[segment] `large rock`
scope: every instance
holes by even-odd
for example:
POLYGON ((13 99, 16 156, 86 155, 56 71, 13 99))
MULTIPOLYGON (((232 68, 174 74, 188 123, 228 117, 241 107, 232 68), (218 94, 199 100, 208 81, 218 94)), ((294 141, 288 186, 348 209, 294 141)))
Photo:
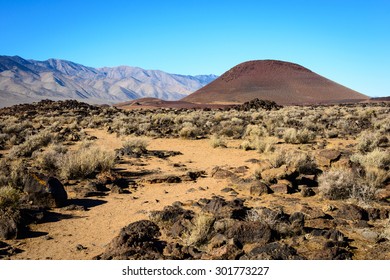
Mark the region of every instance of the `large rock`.
POLYGON ((219 167, 214 167, 211 173, 211 176, 216 179, 237 179, 238 176, 232 172, 223 168, 219 167))
POLYGON ((341 152, 333 149, 323 149, 325 150, 320 150, 317 155, 316 160, 319 166, 329 167, 331 166, 333 162, 335 162, 340 159, 341 155, 341 152))
POLYGON ((270 191, 267 185, 260 181, 256 181, 250 185, 250 195, 255 196, 261 196, 269 193, 270 191))
POLYGON ((271 228, 265 223, 260 221, 238 221, 232 225, 232 227, 227 230, 226 235, 229 239, 233 238, 243 245, 247 244, 251 244, 255 243, 264 245, 268 243, 272 240, 273 236, 271 228))
POLYGON ((41 174, 35 173, 31 173, 26 175, 24 182, 24 191, 27 195, 26 194, 26 199, 34 205, 41 207, 50 207, 48 208, 57 207, 64 207, 67 203, 67 193, 62 184, 57 178, 53 177, 48 177, 41 174))
POLYGON ((190 210, 186 210, 179 206, 166 206, 160 211, 152 211, 150 214, 150 219, 161 227, 166 228, 164 227, 169 227, 180 221, 185 220, 191 220, 194 216, 194 212, 190 210))
POLYGON ((107 260, 112 259, 159 259, 163 258, 162 252, 163 248, 162 244, 157 239, 161 234, 158 226, 153 222, 146 220, 142 220, 130 224, 126 227, 122 228, 118 236, 113 239, 108 246, 105 252, 97 257, 97 259, 103 259, 107 260))
POLYGON ((261 172, 261 179, 268 183, 272 183, 273 184, 278 182, 278 180, 283 179, 290 179, 295 178, 299 175, 298 174, 294 168, 288 167, 287 165, 283 165, 277 168, 267 169, 261 172))
POLYGON ((227 201, 220 197, 214 196, 208 203, 203 206, 202 211, 212 214, 219 219, 223 218, 244 219, 247 213, 247 209, 244 205, 244 201, 240 199, 235 199, 231 201, 227 201))

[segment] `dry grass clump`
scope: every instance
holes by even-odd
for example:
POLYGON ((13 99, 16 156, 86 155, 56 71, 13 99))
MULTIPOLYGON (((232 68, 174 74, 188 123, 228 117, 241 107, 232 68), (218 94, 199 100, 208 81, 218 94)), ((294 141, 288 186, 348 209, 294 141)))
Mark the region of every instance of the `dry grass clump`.
POLYGON ((57 144, 52 144, 54 145, 50 145, 47 149, 43 151, 38 153, 34 153, 33 158, 35 163, 37 167, 44 171, 46 173, 53 175, 57 173, 60 167, 60 159, 66 154, 67 150, 63 145, 57 144))
POLYGON ((146 152, 147 151, 148 141, 146 138, 131 138, 129 139, 128 139, 124 142, 121 150, 122 150, 124 154, 142 154, 146 152))
POLYGON ((240 145, 240 149, 242 149, 246 151, 249 150, 256 150, 260 153, 274 152, 275 148, 275 143, 274 139, 270 138, 254 137, 253 138, 246 140, 243 141, 240 145))
POLYGON ((351 156, 351 161, 357 163, 358 163, 364 167, 374 167, 384 169, 388 169, 390 165, 390 150, 384 150, 377 148, 372 151, 366 154, 364 154, 358 153, 351 156))
POLYGON ((371 152, 364 154, 358 153, 351 156, 350 160, 359 166, 363 169, 363 173, 361 177, 365 184, 373 188, 380 188, 384 186, 386 182, 390 179, 390 170, 389 172, 390 164, 390 151, 377 148, 371 152))
POLYGON ((24 179, 24 175, 26 174, 27 168, 26 164, 23 160, 19 159, 14 161, 11 161, 7 159, 3 159, 1 160, 0 161, 0 187, 3 186, 8 186, 21 190, 23 189, 24 179))
POLYGON ((186 244, 194 246, 199 247, 203 245, 207 242, 207 238, 211 231, 214 223, 215 222, 215 218, 213 215, 205 213, 201 212, 203 213, 199 213, 194 219, 193 222, 193 226, 190 230, 189 234, 186 238, 186 244))
POLYGON ((210 145, 214 148, 227 148, 227 144, 224 138, 221 137, 215 134, 210 137, 210 145))
POLYGON ((179 136, 182 138, 187 139, 193 139, 200 135, 200 131, 201 132, 199 128, 193 124, 189 122, 184 122, 181 129, 179 132, 179 136))
POLYGON ((382 134, 364 131, 358 138, 357 141, 358 141, 357 146, 358 151, 362 153, 372 152, 375 149, 379 147, 386 146, 389 144, 389 140, 387 136, 382 134))
POLYGON ((31 157, 32 153, 40 148, 41 148, 48 145, 52 140, 53 139, 53 135, 47 131, 43 131, 35 135, 33 135, 27 138, 25 142, 19 145, 12 147, 10 151, 9 155, 11 158, 18 157, 31 157))
POLYGON ((286 129, 283 135, 283 138, 286 143, 297 144, 305 144, 309 142, 315 138, 315 136, 312 132, 307 129, 306 128, 302 130, 298 130, 294 128, 290 128, 286 129))
POLYGON ((314 157, 309 154, 303 152, 283 150, 279 150, 271 156, 269 158, 271 165, 275 168, 281 167, 283 165, 287 165, 288 167, 296 169, 299 173, 304 174, 313 174, 317 173, 317 164, 314 157))
POLYGON ((111 170, 114 166, 115 162, 115 152, 104 151, 98 148, 90 147, 82 147, 76 151, 71 151, 65 154, 60 160, 60 173, 61 177, 68 179, 72 179, 87 178, 97 172, 102 172, 111 170))
POLYGON ((21 195, 20 191, 10 186, 2 186, 4 187, 0 187, 0 214, 14 215, 18 210, 20 207, 20 201, 21 195))
POLYGON ((356 200, 358 203, 362 203, 366 204, 373 201, 377 190, 377 186, 374 186, 370 181, 370 179, 362 177, 357 174, 350 169, 331 169, 320 176, 318 180, 319 182, 319 190, 323 197, 331 200, 352 199, 356 200))

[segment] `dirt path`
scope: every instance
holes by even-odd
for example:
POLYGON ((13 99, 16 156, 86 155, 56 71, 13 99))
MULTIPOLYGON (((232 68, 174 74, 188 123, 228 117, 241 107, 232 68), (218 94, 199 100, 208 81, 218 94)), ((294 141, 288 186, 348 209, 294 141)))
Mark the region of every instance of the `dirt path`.
MULTIPOLYGON (((180 201, 187 205, 192 205, 194 201, 204 197, 209 198, 215 194, 229 197, 228 193, 221 192, 230 182, 224 179, 215 179, 209 176, 199 179, 195 182, 185 182, 177 184, 146 184, 130 194, 109 194, 108 196, 93 198, 86 200, 90 205, 89 211, 74 211, 59 209, 53 210, 53 221, 34 225, 30 227, 34 237, 17 240, 11 243, 24 251, 11 257, 15 259, 90 259, 104 251, 106 245, 118 234, 120 229, 132 222, 147 218, 150 211, 161 210, 164 206, 169 205, 176 201, 180 201)), ((122 169, 133 173, 151 171, 161 174, 176 174, 182 172, 179 167, 184 167, 189 170, 205 170, 208 175, 215 166, 225 166, 232 167, 247 166, 246 176, 252 176, 256 164, 247 162, 247 160, 260 157, 257 152, 237 149, 239 142, 230 140, 228 149, 212 148, 208 140, 156 139, 149 139, 148 150, 157 150, 178 151, 183 154, 164 159, 154 158, 140 159, 142 164, 130 165, 129 162, 117 166, 122 169)), ((96 144, 104 149, 112 150, 121 147, 123 139, 99 130, 91 130, 87 133, 97 137, 96 144)))

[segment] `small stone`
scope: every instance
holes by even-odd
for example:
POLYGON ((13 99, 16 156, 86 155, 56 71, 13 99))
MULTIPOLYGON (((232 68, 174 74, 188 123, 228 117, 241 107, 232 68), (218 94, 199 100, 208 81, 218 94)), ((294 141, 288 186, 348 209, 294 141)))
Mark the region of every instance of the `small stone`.
POLYGON ((232 188, 227 187, 225 188, 224 188, 220 191, 225 193, 230 192, 235 190, 232 188))
POLYGON ((84 245, 78 244, 76 247, 76 248, 78 251, 85 250, 88 248, 83 246, 84 245))
POLYGON ((302 196, 303 197, 307 197, 314 196, 315 194, 315 193, 312 188, 309 187, 305 185, 301 185, 297 187, 299 188, 298 189, 302 190, 300 192, 302 196))
POLYGON ((272 192, 277 193, 287 194, 290 193, 290 189, 287 185, 283 184, 273 184, 275 185, 271 185, 270 188, 272 192))

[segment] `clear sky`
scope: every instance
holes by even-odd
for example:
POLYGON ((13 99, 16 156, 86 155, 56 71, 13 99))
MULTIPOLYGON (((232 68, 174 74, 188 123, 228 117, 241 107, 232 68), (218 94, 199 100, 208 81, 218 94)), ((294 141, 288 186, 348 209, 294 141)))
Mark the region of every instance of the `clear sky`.
POLYGON ((390 0, 322 0, 314 1, 294 0, 290 1, 276 0, 196 0, 162 0, 158 1, 138 0, 77 0, 0 0, 0 55, 17 55, 28 59, 45 60, 49 58, 65 59, 93 67, 128 65, 180 74, 221 74, 237 64, 248 60, 263 59, 275 59, 298 63, 317 73, 369 96, 390 96, 390 0))

